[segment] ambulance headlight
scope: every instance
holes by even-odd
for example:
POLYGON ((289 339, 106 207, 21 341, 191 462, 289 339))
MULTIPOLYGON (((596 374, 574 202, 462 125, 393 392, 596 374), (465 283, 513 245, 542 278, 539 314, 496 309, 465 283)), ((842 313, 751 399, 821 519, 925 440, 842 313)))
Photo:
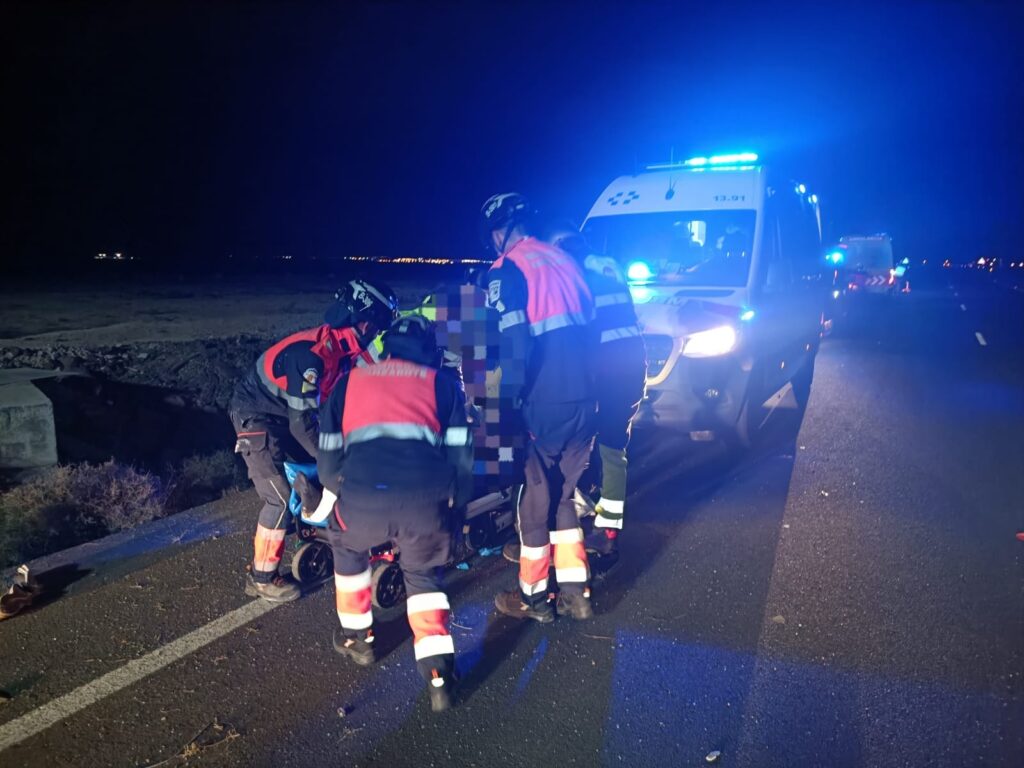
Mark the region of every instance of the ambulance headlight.
POLYGON ((735 329, 728 325, 724 325, 692 334, 685 341, 682 352, 685 357, 696 358, 714 357, 724 355, 732 351, 737 343, 737 334, 735 329))
POLYGON ((652 268, 645 261, 633 261, 627 267, 627 279, 632 282, 636 282, 640 283, 651 280, 654 276, 652 268))

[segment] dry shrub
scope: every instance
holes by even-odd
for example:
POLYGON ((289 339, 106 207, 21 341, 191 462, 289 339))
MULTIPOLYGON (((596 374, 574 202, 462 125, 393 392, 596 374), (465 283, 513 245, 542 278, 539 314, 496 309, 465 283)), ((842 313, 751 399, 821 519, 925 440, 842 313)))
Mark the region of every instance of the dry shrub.
POLYGON ((81 464, 59 466, 46 471, 29 481, 0 494, 0 566, 11 565, 111 532, 133 527, 161 516, 164 510, 165 492, 159 477, 110 461, 99 465, 81 464))
POLYGON ((172 471, 173 485, 167 504, 168 508, 174 510, 181 510, 219 498, 225 492, 243 485, 246 478, 244 465, 233 451, 225 449, 205 455, 194 455, 185 459, 177 469, 172 471))

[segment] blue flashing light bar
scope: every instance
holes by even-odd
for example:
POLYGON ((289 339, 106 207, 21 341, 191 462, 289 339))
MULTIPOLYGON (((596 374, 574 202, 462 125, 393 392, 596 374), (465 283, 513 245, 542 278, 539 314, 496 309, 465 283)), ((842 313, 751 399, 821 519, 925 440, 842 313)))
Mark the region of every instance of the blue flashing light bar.
POLYGON ((755 310, 748 308, 740 312, 739 318, 741 321, 746 322, 752 321, 756 314, 755 310))
POLYGON ((748 166, 758 161, 759 155, 753 152, 734 153, 714 155, 709 157, 701 156, 693 157, 681 162, 665 163, 646 166, 647 170, 664 170, 680 168, 697 169, 711 169, 728 166, 748 166))
POLYGON ((838 265, 844 262, 845 254, 840 250, 835 250, 826 255, 826 259, 834 265, 838 265))
POLYGON ((744 153, 725 154, 712 156, 708 160, 708 165, 729 165, 747 163, 753 163, 758 161, 758 154, 751 152, 742 152, 744 153))

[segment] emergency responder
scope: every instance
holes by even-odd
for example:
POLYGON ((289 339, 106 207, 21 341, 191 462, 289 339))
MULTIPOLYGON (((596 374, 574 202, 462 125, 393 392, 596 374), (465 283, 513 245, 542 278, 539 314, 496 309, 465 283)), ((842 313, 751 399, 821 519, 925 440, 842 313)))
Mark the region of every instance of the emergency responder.
POLYGON ((314 462, 316 455, 318 434, 315 411, 321 398, 326 398, 342 373, 347 372, 381 329, 386 328, 397 313, 397 299, 390 289, 377 281, 353 280, 340 289, 326 313, 324 325, 290 335, 266 350, 235 389, 228 411, 237 435, 235 451, 243 456, 249 475, 263 503, 255 535, 254 556, 246 582, 245 593, 279 603, 296 599, 302 594, 296 582, 278 573, 290 516, 286 507, 290 490, 283 472, 283 461, 314 462))
POLYGON ((592 300, 581 269, 570 256, 530 235, 531 210, 526 198, 516 193, 498 194, 486 201, 480 213, 480 236, 498 255, 487 275, 488 304, 498 312, 501 334, 501 396, 518 406, 528 438, 525 457, 525 483, 518 510, 518 526, 520 538, 519 589, 498 594, 495 605, 505 615, 546 623, 553 620, 555 612, 582 620, 592 616, 588 587, 589 571, 582 533, 572 499, 577 482, 587 465, 595 430, 595 405, 592 375, 592 300), (554 606, 550 603, 548 577, 552 558, 559 592, 554 606))
POLYGON ((342 377, 321 410, 318 473, 325 490, 322 504, 333 507, 328 529, 333 552, 339 628, 334 635, 334 650, 361 665, 374 664, 369 549, 389 540, 398 548, 407 595, 407 616, 413 633, 416 666, 426 681, 434 712, 451 707, 454 678, 454 646, 449 630, 449 603, 441 585, 439 570, 449 560, 452 514, 466 503, 472 488, 472 447, 461 383, 457 376, 438 369, 441 359, 433 323, 420 315, 410 315, 397 320, 384 335, 382 361, 373 366, 357 368, 342 377))
POLYGON ((594 300, 596 329, 599 334, 599 346, 595 361, 595 386, 598 405, 597 424, 597 449, 590 460, 597 463, 601 480, 593 533, 585 539, 588 552, 600 555, 611 555, 617 552, 617 538, 623 527, 627 472, 627 451, 632 421, 644 396, 647 365, 645 348, 631 295, 627 286, 607 258, 594 255, 584 237, 571 222, 560 222, 548 227, 545 239, 571 255, 581 265, 594 300))

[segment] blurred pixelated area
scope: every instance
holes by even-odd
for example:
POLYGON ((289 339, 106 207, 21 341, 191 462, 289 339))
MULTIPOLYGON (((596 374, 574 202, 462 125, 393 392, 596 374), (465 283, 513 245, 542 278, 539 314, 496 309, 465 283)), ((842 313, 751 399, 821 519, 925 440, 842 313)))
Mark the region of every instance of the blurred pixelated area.
POLYGON ((502 340, 497 323, 497 314, 486 306, 486 293, 474 286, 465 285, 432 294, 439 345, 461 356, 461 369, 468 401, 478 406, 481 417, 474 430, 474 472, 478 493, 497 490, 522 481, 522 458, 523 437, 512 405, 499 395, 497 368, 499 364, 502 340))

